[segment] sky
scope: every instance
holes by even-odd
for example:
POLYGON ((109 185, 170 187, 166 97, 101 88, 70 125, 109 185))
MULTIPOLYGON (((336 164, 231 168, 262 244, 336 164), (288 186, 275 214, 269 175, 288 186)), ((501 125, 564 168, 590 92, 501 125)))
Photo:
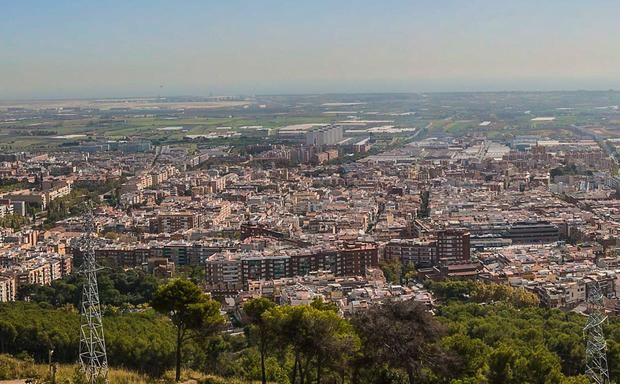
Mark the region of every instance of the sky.
POLYGON ((354 0, 103 0, 7 1, 0 4, 0 99, 15 99, 179 95, 210 95, 312 93, 608 89, 620 89, 620 2, 597 0, 354 0))

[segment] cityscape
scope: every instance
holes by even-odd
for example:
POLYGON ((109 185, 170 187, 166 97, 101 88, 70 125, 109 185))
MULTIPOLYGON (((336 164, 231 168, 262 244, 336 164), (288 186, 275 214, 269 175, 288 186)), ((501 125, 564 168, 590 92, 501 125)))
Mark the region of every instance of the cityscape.
MULTIPOLYGON (((319 81, 297 88, 253 88, 243 91, 214 82, 217 94, 172 85, 141 88, 140 78, 110 82, 105 73, 82 90, 60 74, 57 95, 42 81, 36 93, 9 78, 11 69, 0 64, 0 82, 8 86, 0 95, 0 383, 143 383, 414 384, 619 383, 620 379, 620 97, 612 78, 606 86, 518 85, 489 87, 429 85, 387 89, 359 81, 366 92, 334 82, 335 90, 319 81), (118 87, 114 97, 104 89, 118 87)), ((274 54, 273 65, 280 69, 279 50, 264 42, 265 55, 274 54)), ((306 25, 275 26, 300 36, 306 25)), ((290 68, 291 79, 303 84, 307 79, 290 68)), ((161 16, 165 11, 159 3, 148 14, 161 16)), ((274 87, 281 79, 263 68, 274 87)), ((569 1, 566 19, 579 10, 569 1)), ((26 9, 9 9, 18 20, 26 9)), ((190 4, 195 11, 217 6, 190 4)), ((270 2, 265 9, 285 12, 270 2)), ((222 70, 222 81, 234 75, 222 70)))

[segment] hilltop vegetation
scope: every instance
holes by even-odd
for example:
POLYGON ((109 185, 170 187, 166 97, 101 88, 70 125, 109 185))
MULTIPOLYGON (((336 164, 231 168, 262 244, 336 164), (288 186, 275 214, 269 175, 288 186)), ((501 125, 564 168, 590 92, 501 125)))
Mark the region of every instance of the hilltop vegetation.
MULTIPOLYGON (((71 306, 57 309, 51 308, 47 305, 22 302, 0 304, 0 334, 2 339, 7 341, 2 343, 2 352, 16 355, 25 354, 40 362, 47 360, 49 349, 54 349, 54 360, 65 364, 74 362, 78 353, 79 335, 79 313, 71 306)), ((109 314, 103 319, 109 359, 111 366, 123 367, 156 376, 161 374, 174 362, 174 333, 170 324, 163 318, 156 315, 151 311, 141 313, 121 314, 109 314)))
MULTIPOLYGON (((137 306, 147 303, 152 299, 153 295, 159 284, 158 280, 142 271, 137 270, 119 271, 107 269, 103 269, 98 274, 99 293, 101 302, 106 304, 108 308, 124 308, 132 306, 137 306)), ((62 279, 53 281, 50 286, 28 285, 21 288, 18 293, 19 298, 38 303, 45 303, 55 307, 63 307, 67 305, 71 305, 78 309, 81 296, 84 276, 80 274, 73 274, 62 279)))
MULTIPOLYGON (((33 379, 40 384, 46 384, 51 382, 49 367, 47 364, 40 364, 36 363, 31 359, 20 359, 7 355, 0 355, 0 380, 9 379, 33 379)), ((108 373, 109 382, 115 384, 150 384, 155 382, 160 383, 174 383, 173 372, 171 371, 166 372, 161 378, 156 380, 151 377, 128 370, 115 368, 111 368, 108 373)), ((200 384, 252 384, 252 382, 242 381, 203 374, 189 370, 184 370, 182 376, 182 380, 194 380, 200 384)), ((82 384, 83 381, 80 376, 78 364, 63 364, 58 366, 55 377, 56 384, 82 384)))
MULTIPOLYGON (((208 334, 198 328, 186 330, 190 336, 183 341, 182 367, 204 375, 214 375, 229 383, 235 380, 280 383, 322 383, 379 384, 444 383, 448 384, 587 383, 584 373, 585 346, 581 331, 586 318, 577 314, 539 308, 536 296, 524 290, 505 286, 456 281, 430 284, 440 302, 434 316, 414 302, 389 302, 347 319, 340 318, 333 305, 319 301, 299 306, 278 306, 266 299, 255 299, 244 305, 245 331, 241 334, 208 334)), ((0 334, 2 351, 13 355, 28 356, 39 362, 46 361, 49 346, 54 346, 54 360, 66 364, 74 362, 77 355, 79 313, 66 303, 54 309, 50 304, 18 302, 0 305, 0 334)), ((110 366, 129 369, 156 382, 175 366, 176 329, 168 318, 149 309, 136 313, 127 313, 107 307, 105 325, 110 366)), ((606 328, 609 346, 608 357, 612 377, 620 377, 620 322, 613 317, 606 328)))

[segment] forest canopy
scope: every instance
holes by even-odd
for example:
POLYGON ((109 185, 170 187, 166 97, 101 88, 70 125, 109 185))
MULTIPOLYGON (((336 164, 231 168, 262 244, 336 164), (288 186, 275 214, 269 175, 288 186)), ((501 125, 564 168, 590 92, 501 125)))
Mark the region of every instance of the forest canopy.
MULTIPOLYGON (((183 345, 183 367, 229 378, 277 383, 445 383, 449 384, 482 383, 585 383, 585 345, 582 334, 585 317, 575 313, 540 308, 534 295, 524 290, 497 285, 466 282, 443 282, 428 285, 440 302, 432 314, 423 306, 413 301, 389 301, 347 319, 341 317, 333 305, 317 300, 307 305, 281 306, 264 299, 253 299, 244 305, 243 333, 226 332, 188 339, 183 345)), ((41 362, 46 361, 49 348, 55 348, 54 358, 60 362, 73 363, 77 355, 79 314, 69 299, 0 304, 0 352, 21 356, 28 355, 41 362)), ((176 328, 169 318, 147 307, 138 311, 114 311, 109 304, 104 321, 110 365, 134 370, 156 377, 175 366, 176 328)), ((609 365, 611 377, 620 377, 620 323, 612 317, 606 326, 609 365)), ((128 286, 147 287, 151 285, 134 281, 128 286)))

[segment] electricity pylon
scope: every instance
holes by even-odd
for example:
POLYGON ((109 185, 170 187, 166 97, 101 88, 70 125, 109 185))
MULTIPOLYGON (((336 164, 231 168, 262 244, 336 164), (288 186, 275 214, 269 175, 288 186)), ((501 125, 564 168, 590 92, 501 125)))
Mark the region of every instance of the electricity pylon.
POLYGON ((80 246, 83 256, 83 263, 80 271, 84 276, 84 281, 81 304, 81 314, 79 358, 81 368, 89 384, 94 384, 103 382, 107 383, 107 376, 108 366, 106 350, 98 288, 97 275, 98 268, 95 258, 95 227, 92 211, 88 208, 85 218, 85 232, 80 241, 80 246))
POLYGON ((589 315, 583 331, 586 338, 586 374, 589 378, 591 384, 606 384, 610 383, 607 359, 606 353, 607 349, 606 341, 603 329, 603 325, 607 319, 607 317, 604 312, 603 299, 600 283, 596 281, 589 290, 587 299, 589 311, 589 315))

